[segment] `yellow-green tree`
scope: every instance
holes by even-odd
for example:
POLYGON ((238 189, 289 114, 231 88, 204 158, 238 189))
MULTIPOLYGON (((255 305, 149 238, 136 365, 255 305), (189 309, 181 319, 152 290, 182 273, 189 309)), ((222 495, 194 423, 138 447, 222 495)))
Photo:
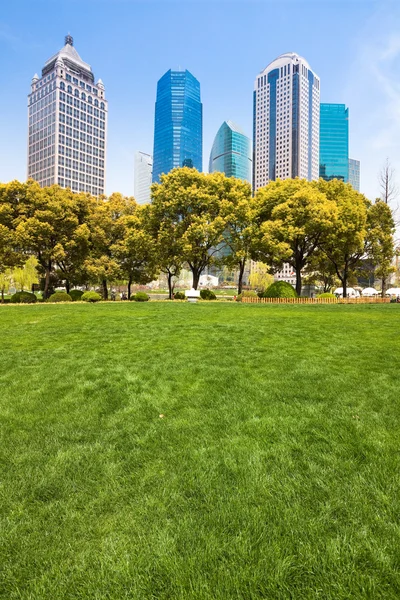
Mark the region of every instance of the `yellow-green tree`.
MULTIPOLYGON (((225 187, 220 173, 207 174, 200 173, 194 169, 185 167, 172 170, 169 174, 161 176, 161 182, 152 185, 152 202, 157 219, 164 222, 163 232, 171 237, 171 244, 178 240, 182 259, 188 264, 193 276, 193 287, 197 289, 200 276, 203 270, 207 267, 218 262, 219 246, 223 240, 223 235, 226 225, 226 221, 221 215, 220 206, 225 197, 225 187)), ((163 242, 164 248, 167 241, 166 237, 163 242)))
POLYGON ((37 268, 38 264, 38 260, 35 256, 31 256, 25 263, 22 268, 15 268, 11 273, 12 280, 18 290, 22 291, 27 290, 31 290, 33 284, 39 283, 39 278, 37 268))
POLYGON ((263 263, 259 262, 253 262, 251 267, 251 271, 249 277, 249 282, 251 287, 256 289, 260 292, 264 291, 270 285, 274 282, 274 278, 270 271, 269 267, 263 263))
POLYGON ((391 209, 388 204, 381 200, 377 200, 374 204, 370 205, 368 212, 367 227, 367 250, 372 263, 375 265, 375 275, 382 280, 382 297, 384 297, 387 287, 387 281, 389 276, 396 271, 393 261, 395 253, 394 237, 395 227, 391 209))
POLYGON ((290 179, 283 181, 279 180, 272 182, 267 186, 258 190, 255 199, 256 207, 255 218, 256 228, 253 250, 253 259, 271 265, 276 269, 281 268, 283 262, 287 262, 294 270, 296 274, 296 292, 300 296, 302 287, 302 271, 310 262, 313 255, 336 217, 337 208, 334 202, 326 197, 325 193, 317 188, 314 182, 298 179, 290 179))

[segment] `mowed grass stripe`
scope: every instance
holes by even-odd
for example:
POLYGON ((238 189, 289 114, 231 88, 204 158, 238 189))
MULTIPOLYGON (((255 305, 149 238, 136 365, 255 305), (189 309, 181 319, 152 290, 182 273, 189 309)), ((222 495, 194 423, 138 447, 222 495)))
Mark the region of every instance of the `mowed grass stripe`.
POLYGON ((0 597, 9 600, 102 599, 254 599, 259 598, 394 599, 400 597, 399 558, 400 539, 399 426, 400 309, 395 305, 359 306, 295 306, 165 303, 81 305, 0 307, 1 546, 0 551, 0 597))

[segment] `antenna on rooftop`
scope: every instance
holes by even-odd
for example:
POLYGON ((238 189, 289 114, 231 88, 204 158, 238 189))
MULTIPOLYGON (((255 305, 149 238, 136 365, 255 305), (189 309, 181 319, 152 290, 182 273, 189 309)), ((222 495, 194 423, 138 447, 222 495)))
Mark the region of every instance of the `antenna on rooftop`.
POLYGON ((69 33, 66 37, 65 35, 65 45, 69 45, 73 46, 73 38, 69 33))

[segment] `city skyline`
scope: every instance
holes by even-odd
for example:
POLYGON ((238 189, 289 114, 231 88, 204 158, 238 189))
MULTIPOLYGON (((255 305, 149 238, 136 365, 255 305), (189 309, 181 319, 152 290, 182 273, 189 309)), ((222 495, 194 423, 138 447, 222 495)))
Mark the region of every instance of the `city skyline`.
POLYGON ((342 19, 340 3, 302 2, 301 6, 290 2, 189 2, 118 2, 118 11, 114 10, 115 3, 104 0, 94 12, 93 3, 85 0, 79 4, 80 19, 76 22, 67 7, 60 6, 56 26, 52 17, 51 2, 41 0, 39 8, 21 0, 3 7, 0 23, 0 64, 3 76, 2 93, 0 97, 0 135, 8 142, 0 147, 0 179, 5 182, 15 178, 23 180, 26 175, 26 105, 27 83, 46 57, 53 53, 68 29, 73 34, 82 56, 88 59, 107 86, 107 94, 112 110, 110 114, 106 193, 117 192, 133 195, 132 165, 135 151, 139 149, 151 154, 153 139, 153 115, 155 96, 155 83, 168 68, 184 67, 195 73, 202 86, 202 101, 204 105, 204 170, 216 131, 223 121, 230 118, 250 133, 252 120, 252 85, 255 73, 260 72, 274 57, 287 50, 294 50, 306 58, 321 78, 321 102, 345 103, 350 109, 352 117, 350 153, 362 162, 361 191, 372 199, 379 195, 377 175, 388 156, 397 172, 400 166, 398 97, 397 86, 400 50, 400 7, 394 2, 349 2, 346 6, 346 19, 342 19), (235 52, 234 60, 224 62, 223 73, 214 58, 219 54, 233 50, 236 39, 244 40, 246 52, 235 52), (265 39, 263 29, 266 18, 277 23, 265 39), (132 19, 140 24, 133 38, 130 33, 132 19), (106 37, 101 41, 96 31, 105 31, 106 37), (146 62, 142 53, 146 46, 146 62))

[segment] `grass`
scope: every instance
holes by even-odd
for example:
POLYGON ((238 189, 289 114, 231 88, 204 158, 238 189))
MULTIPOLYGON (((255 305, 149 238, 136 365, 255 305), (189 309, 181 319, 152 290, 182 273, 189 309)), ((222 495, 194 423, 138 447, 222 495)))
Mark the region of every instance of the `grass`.
POLYGON ((98 304, 0 306, 0 471, 0 598, 10 600, 131 600, 376 599, 394 600, 400 598, 400 458, 399 437, 400 307, 395 305, 318 306, 158 303, 132 303, 98 304))

